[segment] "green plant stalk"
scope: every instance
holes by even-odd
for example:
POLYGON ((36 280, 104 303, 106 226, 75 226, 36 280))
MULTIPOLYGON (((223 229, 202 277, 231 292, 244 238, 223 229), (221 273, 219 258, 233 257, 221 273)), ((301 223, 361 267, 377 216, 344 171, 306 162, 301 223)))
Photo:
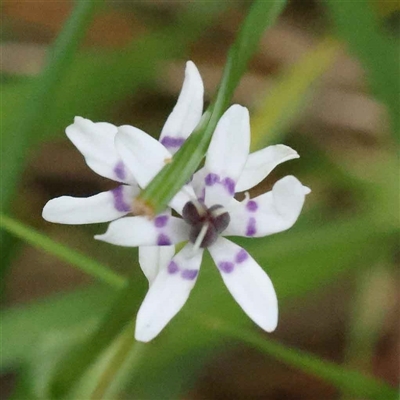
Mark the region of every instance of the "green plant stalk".
POLYGON ((13 134, 13 140, 8 142, 8 147, 2 151, 2 188, 1 207, 3 211, 7 210, 17 182, 17 178, 22 172, 34 133, 39 129, 43 118, 48 118, 47 111, 52 102, 53 97, 72 62, 79 45, 85 34, 97 7, 101 5, 103 1, 85 0, 77 0, 76 5, 48 54, 45 67, 30 96, 27 101, 20 120, 13 134))
POLYGON ((137 296, 137 290, 141 291, 144 297, 145 288, 137 283, 136 279, 129 279, 126 286, 118 292, 117 297, 93 334, 88 337, 83 343, 72 351, 59 365, 54 372, 54 378, 50 388, 51 392, 52 398, 57 399, 65 398, 80 382, 80 380, 89 369, 99 358, 104 350, 109 347, 119 334, 129 325, 137 311, 138 305, 135 300, 137 296))
POLYGON ((38 249, 54 255, 60 259, 76 267, 82 271, 96 278, 105 283, 117 288, 123 288, 126 284, 126 280, 119 275, 115 273, 109 268, 104 266, 92 259, 76 251, 72 251, 68 248, 33 229, 13 219, 2 214, 0 214, 0 227, 17 237, 25 241, 38 249))
POLYGON ((195 171, 205 154, 217 123, 227 107, 251 56, 255 53, 260 38, 263 33, 276 19, 286 4, 286 0, 272 0, 267 2, 263 0, 258 0, 253 3, 236 40, 229 52, 228 57, 219 88, 215 99, 203 115, 199 124, 189 138, 173 158, 172 162, 165 166, 139 196, 138 203, 148 214, 153 215, 163 210, 168 203, 195 171))
MULTIPOLYGON (((292 349, 277 343, 272 342, 248 329, 239 329, 217 318, 210 316, 202 316, 194 319, 198 322, 227 335, 245 342, 285 363, 290 366, 294 366, 307 373, 312 374, 338 387, 345 393, 367 396, 372 399, 387 400, 396 398, 396 392, 389 386, 373 378, 369 378, 358 372, 319 359, 312 355, 292 349)), ((119 332, 126 327, 137 306, 129 299, 138 287, 137 282, 128 282, 127 278, 119 277, 128 284, 119 295, 117 300, 112 307, 107 316, 97 330, 99 334, 91 337, 75 350, 61 366, 57 373, 57 378, 53 387, 53 398, 60 398, 67 394, 72 382, 78 382, 80 378, 95 361, 100 351, 108 346, 119 332)), ((31 229, 27 229, 17 232, 20 238, 31 243, 32 236, 28 234, 31 229)), ((120 289, 120 285, 115 283, 115 280, 103 281, 116 289, 120 289)), ((97 279, 104 280, 104 274, 95 274, 97 279)), ((81 256, 76 253, 76 257, 71 258, 71 262, 75 261, 81 256)), ((65 247, 65 252, 74 253, 74 250, 65 247)), ((80 268, 81 262, 74 265, 80 268)), ((8 229, 10 225, 8 223, 4 228, 8 229)), ((107 267, 99 265, 103 269, 107 269, 107 267)), ((59 252, 52 252, 57 256, 59 252)))
MULTIPOLYGON (((37 81, 32 93, 29 97, 19 119, 12 135, 12 140, 7 140, 7 146, 4 145, 4 139, 1 140, 1 157, 2 184, 0 200, 0 210, 7 213, 10 209, 13 195, 21 174, 35 134, 40 128, 42 120, 48 117, 47 113, 52 101, 53 96, 64 77, 71 63, 81 41, 84 36, 97 7, 102 4, 102 0, 98 1, 92 0, 78 0, 71 14, 48 54, 46 65, 41 76, 37 81)), ((4 232, 0 232, 0 248, 2 256, 0 272, 2 278, 9 264, 14 245, 12 238, 4 232)), ((6 133, 1 132, 2 139, 6 133)), ((3 286, 0 291, 3 292, 3 286)))
POLYGON ((145 356, 146 344, 136 341, 133 334, 134 322, 132 322, 121 335, 118 341, 118 348, 116 353, 101 376, 90 398, 93 400, 111 398, 117 395, 123 385, 129 378, 133 372, 134 369, 137 369, 140 364, 140 360, 145 356))
POLYGON ((322 360, 315 356, 305 352, 281 344, 271 340, 264 336, 259 335, 249 330, 243 330, 227 324, 223 321, 206 315, 203 315, 196 319, 198 323, 204 324, 208 324, 210 328, 246 343, 255 348, 290 366, 295 367, 307 373, 318 377, 343 390, 344 392, 358 396, 365 396, 370 399, 379 400, 393 400, 397 399, 398 393, 388 385, 371 378, 367 377, 361 373, 327 361, 322 360))
POLYGON ((277 139, 282 140, 282 133, 286 131, 293 118, 300 110, 316 81, 320 78, 333 63, 336 59, 341 45, 330 38, 321 39, 316 46, 306 53, 292 66, 287 70, 283 72, 272 89, 268 93, 252 114, 251 123, 252 143, 252 148, 256 150, 267 144, 277 143, 277 139))

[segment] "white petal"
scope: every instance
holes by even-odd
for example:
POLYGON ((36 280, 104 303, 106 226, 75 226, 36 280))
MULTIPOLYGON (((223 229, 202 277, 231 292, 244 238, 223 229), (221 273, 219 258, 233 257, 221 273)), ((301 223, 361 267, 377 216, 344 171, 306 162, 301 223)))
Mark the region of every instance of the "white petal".
POLYGON ((202 258, 203 250, 193 253, 193 246, 189 243, 174 257, 167 267, 160 271, 150 288, 139 310, 137 317, 135 333, 135 338, 140 341, 147 342, 151 340, 160 333, 160 332, 179 311, 188 299, 190 292, 194 286, 197 278, 202 258))
POLYGON ((152 284, 157 275, 159 271, 167 267, 167 266, 173 257, 175 252, 175 246, 139 246, 139 262, 142 270, 148 280, 150 285, 152 284))
POLYGON ((169 205, 171 207, 178 213, 182 216, 182 210, 186 203, 195 199, 196 199, 196 196, 194 192, 192 187, 189 185, 184 185, 182 189, 176 194, 170 202, 169 205))
POLYGON ((66 133, 68 137, 83 155, 88 166, 96 173, 107 178, 120 182, 132 184, 136 182, 131 173, 125 166, 115 148, 114 143, 115 136, 117 132, 117 128, 113 125, 105 122, 94 123, 90 120, 75 116, 74 123, 66 128, 66 133))
POLYGON ((273 145, 275 146, 270 146, 250 154, 247 160, 242 173, 236 186, 236 192, 239 192, 247 190, 255 186, 263 180, 279 164, 295 158, 300 158, 297 152, 289 147, 284 145, 273 145))
POLYGON ((78 198, 67 196, 58 197, 49 201, 45 206, 42 213, 43 218, 48 221, 65 224, 85 224, 106 222, 114 220, 123 216, 130 212, 130 207, 134 198, 139 192, 138 187, 126 186, 120 186, 115 189, 86 198, 78 198))
POLYGON ((241 307, 252 320, 263 329, 268 332, 272 332, 276 328, 278 319, 278 307, 276 294, 272 282, 266 273, 248 253, 239 246, 223 238, 219 238, 215 244, 209 248, 210 253, 215 262, 228 289, 234 298, 241 307))
POLYGON ((225 205, 232 199, 235 192, 235 186, 241 174, 247 159, 249 153, 250 135, 249 114, 247 108, 237 105, 232 105, 224 114, 218 123, 207 152, 205 167, 207 174, 205 178, 206 189, 205 198, 206 205, 211 206, 215 204, 220 204, 225 205))
POLYGON ((126 125, 118 128, 118 132, 115 139, 115 145, 119 154, 134 176, 141 187, 144 188, 171 159, 171 155, 163 145, 149 135, 139 129, 126 125))
POLYGON ((302 209, 305 199, 306 194, 310 193, 310 189, 304 186, 294 176, 287 176, 276 182, 271 191, 252 199, 247 199, 240 203, 235 201, 228 210, 230 214, 231 220, 229 225, 223 234, 227 236, 231 235, 236 236, 260 237, 283 231, 289 229, 296 221, 302 209))
POLYGON ((185 78, 177 103, 168 118, 162 130, 160 137, 160 142, 173 154, 177 151, 186 139, 192 132, 199 122, 203 111, 203 99, 204 89, 202 80, 198 70, 193 62, 189 61, 186 63, 185 78))
POLYGON ((193 174, 193 175, 192 179, 190 183, 198 199, 204 202, 205 198, 205 189, 206 185, 205 182, 205 178, 207 174, 207 171, 205 167, 203 167, 193 174))
POLYGON ((166 214, 160 214, 153 221, 146 217, 140 216, 122 218, 109 224, 107 232, 102 235, 96 235, 95 239, 101 240, 112 244, 129 247, 144 246, 166 246, 178 243, 188 239, 189 229, 189 225, 185 223, 182 219, 170 216, 166 214))

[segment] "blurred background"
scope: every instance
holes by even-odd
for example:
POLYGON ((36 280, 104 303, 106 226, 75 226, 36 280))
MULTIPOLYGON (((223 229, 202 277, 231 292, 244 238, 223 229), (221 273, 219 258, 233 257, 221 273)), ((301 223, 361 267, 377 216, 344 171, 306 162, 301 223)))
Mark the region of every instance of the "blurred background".
MULTIPOLYGON (((374 376, 398 387, 400 347, 399 324, 398 222, 399 212, 398 150, 390 108, 375 76, 363 62, 368 50, 354 51, 353 42, 328 3, 312 0, 290 2, 276 24, 265 33, 233 100, 251 109, 253 150, 280 142, 295 148, 302 158, 278 167, 252 194, 266 191, 278 178, 291 173, 312 189, 298 223, 288 232, 261 239, 236 241, 245 245, 272 278, 280 300, 280 323, 275 333, 265 336, 374 376)), ((93 240, 93 234, 105 231, 105 225, 67 226, 48 223, 41 218, 41 210, 48 200, 61 195, 88 196, 113 187, 113 183, 93 173, 63 132, 77 114, 95 121, 134 125, 157 137, 175 103, 181 87, 186 59, 194 60, 204 80, 207 104, 216 91, 228 50, 249 7, 248 1, 161 1, 108 1, 96 14, 80 48, 32 134, 27 151, 19 162, 22 166, 8 213, 26 224, 128 276, 138 276, 137 306, 143 297, 146 284, 138 266, 136 250, 110 246, 93 240)), ((184 312, 176 317, 153 345, 151 356, 147 357, 116 398, 191 399, 269 399, 273 400, 350 399, 325 382, 286 365, 252 347, 222 335, 192 320, 189 314, 211 315, 257 331, 230 297, 208 258, 184 312)), ((112 301, 112 292, 75 268, 17 239, 6 239, 10 252, 3 252, 2 376, 0 381, 2 398, 7 399, 21 382, 33 388, 32 393, 39 399, 54 365, 55 355, 66 351, 92 332, 112 301)), ((59 34, 72 9, 72 1, 16 1, 2 1, 2 152, 15 138, 13 129, 20 120, 23 108, 46 61, 46 52, 59 34)), ((398 1, 365 2, 383 38, 392 45, 398 45, 400 15, 398 1)), ((386 81, 399 82, 398 54, 393 75, 386 81)), ((376 57, 377 64, 387 62, 384 57, 376 57)))

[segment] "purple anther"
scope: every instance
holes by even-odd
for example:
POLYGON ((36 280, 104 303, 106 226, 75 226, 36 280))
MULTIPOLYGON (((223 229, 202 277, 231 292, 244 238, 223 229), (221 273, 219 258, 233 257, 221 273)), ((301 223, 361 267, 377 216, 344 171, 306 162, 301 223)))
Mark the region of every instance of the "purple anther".
POLYGON ((245 261, 248 257, 248 253, 243 249, 242 249, 236 254, 235 261, 237 263, 241 263, 245 261))
POLYGON ((160 215, 156 217, 154 221, 154 225, 158 228, 160 228, 165 227, 168 221, 169 217, 168 215, 160 215))
POLYGON ((254 236, 256 233, 256 219, 252 217, 252 218, 249 219, 246 230, 246 236, 254 236))
POLYGON ((157 245, 162 246, 170 245, 172 244, 170 238, 166 235, 162 233, 158 235, 157 241, 157 245))
POLYGON ((220 178, 218 174, 210 173, 205 177, 205 182, 207 186, 212 186, 216 183, 220 182, 220 178))
POLYGON ((126 172, 124 163, 121 161, 119 161, 115 166, 113 171, 118 179, 123 180, 126 178, 126 172))
POLYGON ((171 261, 168 266, 167 269, 169 274, 176 274, 179 270, 179 268, 177 264, 175 263, 177 262, 171 261))
POLYGON ((230 195, 234 195, 235 193, 235 181, 232 179, 228 177, 221 182, 230 195))
POLYGON ((161 145, 162 143, 165 147, 174 148, 179 148, 185 141, 185 139, 183 138, 168 136, 164 136, 161 140, 161 145))
POLYGON ((193 280, 197 277, 198 273, 198 270, 196 269, 184 269, 181 273, 181 277, 186 280, 193 280))
POLYGON ((111 192, 113 196, 114 204, 113 204, 115 209, 120 212, 129 212, 131 208, 130 209, 130 205, 126 203, 124 199, 123 186, 119 186, 111 190, 111 192))
POLYGON ((258 204, 253 200, 249 200, 251 201, 248 201, 246 205, 246 209, 251 212, 255 212, 258 208, 258 204))
POLYGON ((225 273, 231 273, 234 269, 234 263, 226 261, 223 261, 218 264, 218 268, 221 269, 219 270, 225 273))

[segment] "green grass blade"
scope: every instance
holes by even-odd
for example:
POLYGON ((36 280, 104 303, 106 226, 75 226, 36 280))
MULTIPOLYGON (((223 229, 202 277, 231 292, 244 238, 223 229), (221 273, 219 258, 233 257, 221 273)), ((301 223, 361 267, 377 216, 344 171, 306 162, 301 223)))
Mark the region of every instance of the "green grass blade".
POLYGON ((18 178, 25 164, 25 159, 36 132, 40 127, 43 119, 48 118, 47 113, 59 85, 72 62, 79 45, 86 32, 96 9, 102 2, 92 0, 79 0, 73 10, 64 27, 47 56, 47 62, 41 77, 37 81, 32 94, 28 99, 21 118, 12 135, 8 135, 13 139, 7 141, 7 145, 2 148, 2 189, 1 206, 2 210, 7 209, 18 178))
MULTIPOLYGON (((272 355, 281 361, 301 369, 319 377, 336 386, 346 393, 353 393, 375 399, 392 399, 393 391, 385 385, 365 377, 361 374, 320 360, 315 357, 302 352, 293 351, 281 345, 268 342, 251 331, 240 327, 233 327, 232 322, 228 319, 221 320, 221 316, 210 312, 204 320, 207 325, 211 325, 228 335, 242 340, 272 355), (346 384, 347 377, 352 378, 346 384)), ((118 297, 117 301, 109 312, 108 316, 98 328, 98 332, 103 332, 96 344, 96 350, 103 349, 108 345, 132 316, 137 306, 138 295, 143 291, 143 287, 138 288, 138 281, 133 287, 126 288, 118 297), (116 310, 124 311, 122 316, 116 310), (130 299, 127 303, 127 295, 130 299)), ((84 366, 88 366, 97 356, 98 352, 94 351, 92 337, 90 337, 90 346, 85 342, 83 346, 79 346, 80 351, 74 351, 66 362, 62 364, 60 377, 57 383, 57 394, 66 393, 71 381, 77 379, 85 370, 84 366)), ((332 232, 345 243, 349 242, 349 236, 354 241, 350 244, 354 247, 356 243, 355 238, 357 231, 362 235, 362 242, 367 241, 364 237, 365 229, 361 229, 354 221, 346 221, 343 231, 348 232, 347 236, 337 232, 338 228, 331 227, 332 232), (354 233, 348 226, 354 226, 354 233)), ((298 294, 296 290, 283 292, 282 288, 288 285, 296 285, 298 280, 292 268, 289 275, 293 275, 293 280, 289 281, 282 276, 280 281, 276 280, 278 291, 285 297, 298 294)), ((274 252, 267 251, 269 259, 279 259, 287 251, 287 244, 285 240, 286 245, 280 246, 274 252)), ((301 231, 298 235, 299 242, 291 240, 294 244, 294 248, 304 248, 304 236, 308 242, 310 234, 301 231)), ((30 236, 26 235, 27 229, 18 233, 20 237, 31 242, 30 236)), ((328 257, 332 257, 332 252, 326 250, 325 245, 319 251, 325 254, 329 252, 328 257)), ((318 285, 313 278, 308 283, 309 287, 318 285)), ((372 228, 371 234, 376 235, 380 229, 372 228)), ((117 289, 120 286, 108 281, 104 281, 117 289)), ((97 279, 103 279, 103 274, 96 274, 97 279)), ((65 248, 66 252, 73 253, 71 249, 65 248)), ((335 242, 331 237, 327 242, 335 242)), ((286 272, 280 268, 281 274, 286 272)), ((275 273, 271 273, 274 280, 275 273)), ((13 331, 9 326, 9 332, 13 331)), ((364 221, 360 220, 362 226, 364 221)), ((380 234, 387 232, 383 230, 380 234)), ((33 241, 37 238, 33 236, 33 241)), ((250 249, 255 254, 254 249, 250 249)))
POLYGON ((72 251, 68 248, 61 244, 15 220, 0 213, 0 227, 15 236, 25 241, 38 249, 53 255, 86 273, 107 284, 117 288, 122 288, 127 283, 123 278, 109 268, 104 266, 92 259, 76 251, 72 251))
POLYGON ((249 60, 256 50, 261 36, 267 27, 271 26, 285 6, 286 0, 277 0, 269 1, 257 0, 253 4, 244 22, 236 40, 229 52, 228 57, 216 98, 204 114, 202 119, 193 133, 174 157, 172 162, 165 167, 154 179, 142 193, 138 202, 143 204, 143 209, 148 210, 149 214, 160 212, 168 203, 195 171, 205 154, 217 123, 229 104, 234 91, 246 67, 249 60))
MULTIPOLYGON (((35 137, 40 129, 43 120, 49 118, 48 114, 55 94, 68 69, 72 62, 73 58, 94 14, 95 10, 103 2, 91 0, 78 0, 63 29, 48 54, 46 65, 41 76, 36 82, 20 114, 13 125, 9 123, 1 125, 1 157, 2 184, 0 200, 0 210, 8 212, 17 183, 25 165, 25 161, 35 137)), ((0 244, 2 256, 0 268, 0 275, 5 275, 14 247, 14 243, 11 237, 4 232, 0 232, 0 244)), ((2 122, 5 111, 2 109, 2 122)), ((0 291, 3 292, 3 286, 0 291)))
POLYGON ((253 114, 251 119, 252 147, 258 149, 267 143, 276 143, 278 136, 284 132, 288 127, 292 119, 305 103, 304 101, 309 93, 313 85, 332 64, 336 58, 339 48, 338 43, 329 38, 320 41, 320 43, 311 50, 304 54, 300 60, 289 69, 283 73, 274 86, 268 93, 263 101, 253 114))
POLYGON ((397 399, 398 394, 396 390, 388 385, 377 380, 366 376, 358 372, 319 358, 309 353, 292 348, 269 339, 250 330, 239 329, 234 326, 228 324, 224 321, 204 315, 197 321, 202 324, 207 323, 211 328, 248 344, 257 349, 290 366, 295 367, 311 375, 318 377, 340 389, 345 393, 351 394, 376 400, 386 400, 397 399))
POLYGON ((399 101, 400 86, 399 71, 400 68, 398 47, 394 38, 385 35, 377 15, 374 12, 373 6, 372 2, 367 0, 355 1, 346 1, 328 0, 326 3, 338 35, 348 43, 350 51, 356 55, 366 69, 371 86, 377 97, 386 104, 392 124, 393 135, 400 140, 400 124, 399 101))

